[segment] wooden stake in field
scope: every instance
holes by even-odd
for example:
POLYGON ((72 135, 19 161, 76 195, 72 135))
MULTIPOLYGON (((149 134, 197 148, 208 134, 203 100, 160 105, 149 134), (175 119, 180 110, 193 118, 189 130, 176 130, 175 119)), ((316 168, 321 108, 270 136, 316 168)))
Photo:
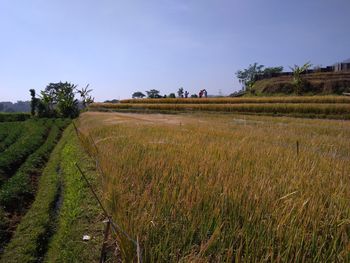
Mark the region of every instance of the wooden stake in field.
POLYGON ((109 234, 111 221, 110 218, 108 218, 102 222, 106 223, 106 225, 104 235, 103 245, 102 246, 100 260, 99 262, 102 263, 106 262, 107 253, 106 250, 107 247, 109 234))
POLYGON ((299 143, 298 139, 296 143, 297 155, 299 155, 299 143))

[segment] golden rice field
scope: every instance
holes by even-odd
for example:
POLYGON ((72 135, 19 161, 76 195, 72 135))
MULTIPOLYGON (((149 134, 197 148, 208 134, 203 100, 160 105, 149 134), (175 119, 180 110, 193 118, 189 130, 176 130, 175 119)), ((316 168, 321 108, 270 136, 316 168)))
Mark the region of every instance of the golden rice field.
POLYGON ((196 104, 178 103, 160 103, 158 104, 150 102, 151 103, 95 103, 89 106, 91 111, 104 111, 137 112, 159 112, 163 113, 172 112, 188 112, 190 111, 213 112, 242 113, 247 114, 272 115, 277 115, 301 117, 311 117, 337 119, 350 119, 350 103, 254 103, 228 104, 212 103, 202 104, 194 103, 196 104))
MULTIPOLYGON (((86 112, 80 117, 77 125, 83 135, 82 140, 84 145, 98 160, 102 169, 101 182, 104 202, 115 219, 134 239, 139 238, 144 262, 350 262, 350 122, 337 120, 318 120, 275 117, 242 116, 231 114, 180 114, 176 115, 154 114, 104 113, 86 112)), ((118 242, 125 262, 134 259, 136 251, 133 245, 124 238, 119 237, 118 242)))
POLYGON ((150 103, 157 104, 164 103, 171 104, 175 103, 184 104, 230 104, 259 103, 350 103, 350 97, 340 96, 284 96, 282 97, 241 97, 231 98, 227 97, 217 98, 176 98, 144 99, 131 99, 121 100, 121 103, 131 103, 133 104, 138 103, 145 104, 150 103))

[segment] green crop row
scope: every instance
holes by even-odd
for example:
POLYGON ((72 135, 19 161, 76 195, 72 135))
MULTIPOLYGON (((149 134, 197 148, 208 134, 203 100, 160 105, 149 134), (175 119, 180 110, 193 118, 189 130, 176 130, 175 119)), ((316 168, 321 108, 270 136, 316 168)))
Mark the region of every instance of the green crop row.
POLYGON ((0 123, 0 143, 9 135, 10 127, 9 128, 10 124, 9 126, 10 123, 0 123))
MULTIPOLYGON (((0 129, 2 132, 0 136, 0 153, 7 149, 10 145, 14 143, 22 134, 23 128, 22 130, 23 123, 19 122, 14 122, 12 123, 6 123, 6 126, 7 127, 0 127, 0 129)), ((1 123, 4 124, 5 124, 5 123, 1 123)))
POLYGON ((23 127, 23 135, 13 144, 7 149, 0 154, 0 187, 4 181, 12 176, 18 167, 24 162, 27 157, 37 149, 45 140, 50 127, 52 124, 52 120, 28 120, 23 127))
POLYGON ((30 114, 28 113, 0 113, 0 122, 5 122, 20 121, 24 121, 30 118, 30 114))
MULTIPOLYGON (((58 173, 58 169, 60 162, 61 152, 67 141, 68 137, 64 135, 51 154, 48 163, 40 177, 36 198, 31 207, 22 219, 15 232, 10 242, 6 248, 0 260, 0 262, 37 262, 42 253, 43 247, 45 248, 48 242, 48 238, 51 234, 52 229, 54 224, 52 216, 52 211, 59 193, 60 178, 58 173)), ((0 220, 6 222, 6 215, 1 216, 1 210, 0 212, 0 220)), ((6 223, 3 223, 2 230, 6 229, 6 223)), ((0 232, 1 230, 1 222, 0 224, 0 232)))
POLYGON ((9 179, 1 186, 0 193, 0 202, 1 206, 0 219, 3 223, 0 227, 0 246, 2 247, 11 238, 11 231, 9 228, 11 215, 16 214, 23 214, 33 199, 35 193, 37 177, 41 172, 51 152, 55 146, 58 139, 59 139, 62 129, 68 124, 68 120, 56 120, 52 126, 49 134, 44 144, 38 148, 35 152, 30 155, 17 171, 16 174, 9 179))
POLYGON ((328 103, 350 103, 350 97, 340 96, 300 96, 294 97, 289 97, 249 97, 231 98, 227 97, 223 98, 173 98, 151 99, 133 99, 121 100, 121 103, 142 104, 205 104, 234 104, 257 103, 328 103))
POLYGON ((69 122, 66 120, 56 120, 52 127, 48 136, 45 143, 36 151, 28 157, 24 164, 17 170, 16 174, 6 181, 3 185, 0 190, 0 202, 5 209, 10 211, 17 210, 21 211, 21 210, 33 197, 35 193, 35 186, 32 182, 40 173, 50 154, 57 142, 60 136, 62 131, 69 122))
POLYGON ((87 175, 91 183, 95 186, 98 181, 94 169, 94 164, 86 155, 80 146, 72 125, 65 130, 61 139, 53 151, 40 179, 36 197, 30 209, 22 219, 1 258, 0 262, 12 263, 17 262, 97 262, 99 258, 99 253, 103 235, 103 226, 101 222, 100 209, 87 186, 82 179, 75 166, 75 162, 79 163, 84 170, 88 170, 87 175), (84 234, 91 235, 92 239, 85 243, 80 240, 84 234), (59 201, 59 195, 63 195, 63 202, 59 201))
POLYGON ((95 109, 100 110, 150 110, 157 111, 155 110, 166 111, 203 111, 226 112, 249 113, 286 114, 304 114, 327 115, 340 115, 346 118, 350 118, 350 104, 316 104, 312 103, 308 104, 284 104, 280 103, 260 104, 126 104, 97 103, 89 107, 91 111, 95 109))
POLYGON ((0 256, 1 254, 3 249, 3 245, 10 236, 10 234, 8 230, 8 228, 10 224, 10 222, 7 215, 4 210, 0 207, 0 256))

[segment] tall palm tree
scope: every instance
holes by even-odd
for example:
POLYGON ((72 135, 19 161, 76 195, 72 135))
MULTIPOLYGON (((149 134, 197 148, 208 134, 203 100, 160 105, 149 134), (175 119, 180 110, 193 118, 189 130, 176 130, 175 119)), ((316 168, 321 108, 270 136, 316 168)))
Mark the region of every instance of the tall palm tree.
POLYGON ((77 93, 79 93, 82 99, 83 107, 85 108, 90 104, 94 102, 94 98, 89 94, 93 91, 92 89, 88 89, 89 87, 89 83, 86 87, 81 89, 82 90, 77 89, 77 93))

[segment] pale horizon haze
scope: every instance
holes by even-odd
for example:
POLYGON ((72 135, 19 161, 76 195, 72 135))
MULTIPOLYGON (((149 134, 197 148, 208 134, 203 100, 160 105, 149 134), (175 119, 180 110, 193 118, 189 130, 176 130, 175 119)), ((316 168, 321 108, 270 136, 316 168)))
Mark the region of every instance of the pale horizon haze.
POLYGON ((314 65, 326 66, 350 58, 350 0, 310 0, 306 1, 250 0, 244 1, 230 0, 150 0, 146 1, 136 0, 123 1, 102 0, 98 1, 86 0, 34 0, 30 1, 8 0, 0 0, 0 101, 30 100, 29 89, 43 90, 49 82, 68 81, 83 87, 89 83, 96 101, 130 98, 133 92, 154 89, 160 90, 162 95, 177 91, 181 87, 193 94, 204 88, 211 94, 220 94, 227 95, 241 88, 235 77, 235 72, 255 62, 268 66, 283 66, 287 70, 295 64, 299 65, 309 61, 314 65))

